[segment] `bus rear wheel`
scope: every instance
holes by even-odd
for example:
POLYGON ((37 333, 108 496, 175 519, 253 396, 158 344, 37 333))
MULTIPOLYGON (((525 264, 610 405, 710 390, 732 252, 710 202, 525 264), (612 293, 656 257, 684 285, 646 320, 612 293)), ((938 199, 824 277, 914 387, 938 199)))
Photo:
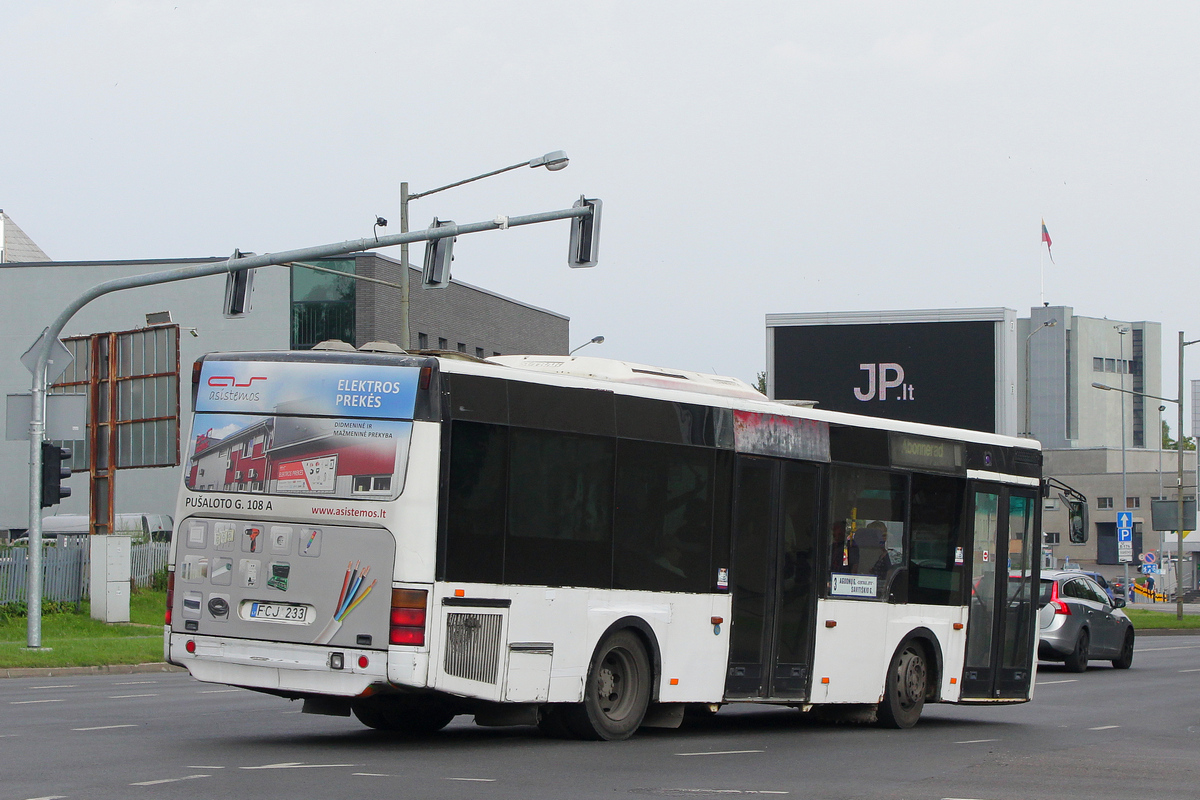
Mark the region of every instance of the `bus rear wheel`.
POLYGON ((435 699, 422 697, 403 697, 392 695, 381 695, 357 701, 352 706, 353 713, 363 724, 375 729, 414 735, 432 733, 442 729, 452 720, 456 713, 449 705, 435 699))
POLYGON ((929 683, 928 664, 925 650, 919 643, 912 641, 901 645, 891 661, 885 683, 884 696, 878 707, 877 716, 879 723, 885 727, 904 729, 914 727, 923 709, 929 683))
POLYGON ((629 630, 620 630, 606 637, 597 648, 592 659, 584 689, 584 702, 569 709, 567 713, 567 723, 573 733, 583 739, 615 741, 629 738, 639 727, 648 708, 651 691, 651 673, 648 656, 641 640, 629 630))

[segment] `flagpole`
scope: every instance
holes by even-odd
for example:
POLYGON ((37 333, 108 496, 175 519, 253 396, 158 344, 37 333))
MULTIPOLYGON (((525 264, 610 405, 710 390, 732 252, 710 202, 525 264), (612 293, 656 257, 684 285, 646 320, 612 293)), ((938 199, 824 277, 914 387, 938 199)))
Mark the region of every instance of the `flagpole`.
POLYGON ((1039 241, 1040 263, 1040 298, 1042 306, 1045 307, 1044 276, 1044 268, 1045 254, 1040 247, 1041 243, 1039 241))

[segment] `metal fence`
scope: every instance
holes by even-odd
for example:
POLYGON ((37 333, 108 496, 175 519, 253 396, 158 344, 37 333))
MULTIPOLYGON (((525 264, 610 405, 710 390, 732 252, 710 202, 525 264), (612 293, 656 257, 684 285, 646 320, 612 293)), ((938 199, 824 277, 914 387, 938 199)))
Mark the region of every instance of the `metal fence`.
MULTIPOLYGON (((90 544, 87 536, 59 536, 54 547, 43 548, 43 598, 52 601, 78 602, 89 598, 90 544)), ((0 604, 25 601, 28 576, 28 546, 9 547, 0 549, 0 604)), ((131 545, 131 572, 134 586, 147 587, 151 585, 154 574, 166 565, 169 547, 169 542, 146 542, 131 545)))

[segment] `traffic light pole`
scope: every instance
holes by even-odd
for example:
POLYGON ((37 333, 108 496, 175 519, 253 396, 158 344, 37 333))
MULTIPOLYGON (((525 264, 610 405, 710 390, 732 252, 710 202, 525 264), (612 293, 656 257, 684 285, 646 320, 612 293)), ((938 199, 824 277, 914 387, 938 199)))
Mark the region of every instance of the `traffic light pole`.
POLYGON ((500 216, 490 221, 444 226, 432 229, 333 243, 277 253, 242 257, 237 253, 227 261, 182 267, 171 270, 111 280, 98 284, 79 296, 66 307, 43 333, 37 344, 36 360, 32 369, 32 410, 29 428, 30 448, 27 601, 27 648, 41 650, 42 550, 41 491, 43 462, 42 443, 45 439, 47 375, 52 348, 67 323, 77 312, 94 299, 113 292, 269 266, 273 266, 473 233, 565 219, 595 220, 596 211, 590 204, 578 205, 572 208, 513 217, 500 216))

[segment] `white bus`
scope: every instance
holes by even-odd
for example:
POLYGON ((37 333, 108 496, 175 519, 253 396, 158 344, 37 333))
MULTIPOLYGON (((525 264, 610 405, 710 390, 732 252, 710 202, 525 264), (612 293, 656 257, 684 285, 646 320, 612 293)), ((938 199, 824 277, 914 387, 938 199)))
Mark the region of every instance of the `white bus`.
POLYGON ((306 712, 349 715, 376 729, 435 731, 462 713, 483 725, 536 724, 552 735, 621 740, 642 726, 675 727, 690 707, 702 712, 733 702, 781 704, 820 712, 873 709, 884 726, 911 727, 927 703, 1012 703, 1030 700, 1033 685, 1041 456, 1036 441, 796 407, 774 402, 736 379, 592 358, 313 351, 211 354, 193 367, 194 422, 176 518, 165 639, 166 658, 199 679, 300 699, 306 712))

